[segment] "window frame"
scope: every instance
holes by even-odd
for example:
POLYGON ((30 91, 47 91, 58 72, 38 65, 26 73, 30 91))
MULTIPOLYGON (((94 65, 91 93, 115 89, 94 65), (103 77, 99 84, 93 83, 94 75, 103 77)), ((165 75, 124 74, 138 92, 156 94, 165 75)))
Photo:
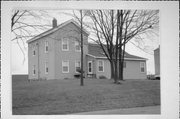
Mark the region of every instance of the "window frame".
POLYGON ((98 60, 98 68, 98 72, 104 72, 104 61, 102 60, 98 60), (100 63, 99 62, 102 61, 102 65, 103 69, 102 71, 99 71, 100 63))
POLYGON ((61 43, 61 47, 62 51, 69 51, 69 39, 67 38, 63 38, 61 43), (67 49, 63 49, 63 45, 66 44, 64 41, 65 40, 67 40, 67 45, 67 49))
POLYGON ((69 60, 63 60, 62 63, 62 73, 69 73, 69 60), (68 66, 68 71, 64 71, 63 68, 65 66, 64 62, 68 62, 67 68, 68 66))
POLYGON ((81 69, 81 61, 77 60, 76 59, 75 64, 75 73, 80 73, 76 71, 78 70, 76 68, 78 67, 77 64, 80 63, 79 69, 80 67, 81 69))
POLYGON ((145 62, 140 62, 140 72, 142 73, 146 73, 145 72, 145 62), (142 72, 142 70, 141 69, 144 68, 144 71, 142 72), (143 65, 142 66, 142 64, 143 64, 143 65))
POLYGON ((45 41, 45 53, 48 53, 49 49, 49 42, 47 41, 45 41), (46 48, 47 48, 47 49, 46 50, 46 48))

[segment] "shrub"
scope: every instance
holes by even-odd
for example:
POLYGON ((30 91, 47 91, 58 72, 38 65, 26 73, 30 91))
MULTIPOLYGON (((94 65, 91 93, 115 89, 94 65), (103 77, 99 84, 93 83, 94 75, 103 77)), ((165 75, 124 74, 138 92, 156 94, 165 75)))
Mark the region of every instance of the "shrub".
POLYGON ((68 80, 70 78, 65 77, 67 78, 64 78, 64 80, 68 80))
POLYGON ((155 76, 151 74, 149 74, 148 76, 147 74, 147 79, 151 80, 155 80, 155 76))
POLYGON ((100 78, 98 79, 107 79, 107 77, 102 75, 98 77, 100 78))
MULTIPOLYGON (((75 79, 76 78, 80 78, 81 76, 81 74, 82 70, 80 68, 78 69, 77 70, 78 73, 74 74, 75 79)), ((84 70, 83 73, 83 78, 85 78, 84 74, 84 70)))
MULTIPOLYGON (((79 68, 77 70, 78 73, 81 73, 82 70, 79 68)), ((84 71, 83 72, 84 74, 84 71)))
POLYGON ((79 72, 78 74, 74 74, 75 79, 76 78, 80 78, 80 74, 81 75, 79 72))

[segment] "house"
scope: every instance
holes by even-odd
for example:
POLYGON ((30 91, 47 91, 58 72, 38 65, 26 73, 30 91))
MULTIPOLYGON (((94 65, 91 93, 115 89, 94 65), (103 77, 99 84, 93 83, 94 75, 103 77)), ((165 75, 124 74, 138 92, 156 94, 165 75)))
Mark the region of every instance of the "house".
POLYGON ((154 56, 155 70, 155 76, 156 78, 160 78, 160 47, 158 47, 158 48, 154 50, 154 56))
MULTIPOLYGON (((74 78, 74 76, 77 72, 81 65, 81 61, 80 34, 80 25, 73 20, 69 20, 57 26, 57 20, 53 18, 52 24, 53 28, 47 31, 42 33, 31 39, 27 41, 28 45, 28 67, 29 79, 55 79, 74 78)), ((84 62, 85 77, 89 77, 93 76, 99 78, 100 76, 104 76, 110 79, 110 64, 100 48, 97 44, 88 43, 89 32, 83 29, 83 48, 84 52, 83 59, 84 57, 84 62)), ((125 56, 124 79, 146 79, 146 59, 128 54, 126 52, 125 56)))
MULTIPOLYGON (((104 77, 110 78, 111 74, 110 75, 111 70, 110 67, 111 67, 109 62, 99 45, 95 44, 89 44, 88 47, 88 53, 86 58, 87 62, 87 67, 88 69, 85 71, 87 71, 89 75, 89 73, 96 74, 96 76, 97 78, 101 76, 106 76, 104 77), (92 69, 90 68, 90 72, 89 69, 89 67, 93 67, 92 68, 92 69)), ((147 59, 132 55, 131 55, 126 52, 125 51, 124 66, 124 74, 123 72, 124 79, 146 79, 146 60, 147 59)))

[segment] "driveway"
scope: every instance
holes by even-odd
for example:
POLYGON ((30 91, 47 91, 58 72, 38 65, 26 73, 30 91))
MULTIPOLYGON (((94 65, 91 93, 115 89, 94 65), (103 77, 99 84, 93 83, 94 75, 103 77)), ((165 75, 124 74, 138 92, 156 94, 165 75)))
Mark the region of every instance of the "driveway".
POLYGON ((126 114, 160 114, 160 106, 147 106, 149 107, 144 107, 128 108, 119 109, 107 110, 95 111, 89 112, 77 113, 72 114, 74 115, 109 115, 113 114, 111 115, 126 114))

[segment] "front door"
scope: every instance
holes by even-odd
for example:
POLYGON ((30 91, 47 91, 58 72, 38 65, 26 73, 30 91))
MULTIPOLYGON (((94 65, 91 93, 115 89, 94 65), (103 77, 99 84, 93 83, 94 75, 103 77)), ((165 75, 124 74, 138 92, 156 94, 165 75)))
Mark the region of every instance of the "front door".
POLYGON ((92 74, 92 61, 88 61, 88 74, 92 74))

